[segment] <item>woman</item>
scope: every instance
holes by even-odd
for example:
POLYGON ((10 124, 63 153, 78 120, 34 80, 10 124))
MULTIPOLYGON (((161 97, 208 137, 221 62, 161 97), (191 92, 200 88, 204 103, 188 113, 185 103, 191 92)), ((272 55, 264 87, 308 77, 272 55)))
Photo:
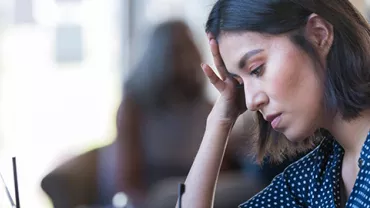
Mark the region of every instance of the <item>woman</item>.
POLYGON ((198 153, 186 180, 186 190, 182 203, 184 207, 212 207, 214 194, 220 166, 228 139, 228 135, 237 117, 247 109, 255 111, 259 120, 258 137, 256 144, 257 158, 260 162, 265 157, 277 160, 304 150, 317 139, 321 144, 306 156, 290 166, 273 180, 271 184, 254 197, 239 207, 370 207, 370 149, 370 57, 370 30, 366 21, 348 0, 219 0, 213 7, 206 25, 210 46, 220 78, 213 71, 208 65, 202 64, 203 71, 220 94, 207 120, 206 131, 198 153))

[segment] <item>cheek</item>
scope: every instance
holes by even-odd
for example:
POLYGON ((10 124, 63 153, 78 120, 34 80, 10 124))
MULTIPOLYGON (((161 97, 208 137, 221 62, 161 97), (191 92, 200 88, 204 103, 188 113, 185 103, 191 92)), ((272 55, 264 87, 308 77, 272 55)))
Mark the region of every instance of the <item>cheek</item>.
POLYGON ((295 96, 298 92, 302 82, 302 77, 297 68, 292 64, 288 65, 282 63, 290 63, 287 61, 281 60, 283 61, 276 62, 271 64, 272 70, 273 72, 269 74, 267 79, 268 86, 268 90, 271 97, 280 101, 287 101, 288 96, 295 96))
POLYGON ((272 77, 269 86, 269 97, 275 101, 278 105, 277 108, 291 114, 296 118, 300 117, 304 119, 304 126, 310 125, 306 122, 310 123, 315 121, 317 116, 320 114, 321 107, 322 89, 316 76, 314 69, 307 63, 301 62, 297 60, 297 62, 292 62, 288 65, 281 65, 275 64, 276 67, 279 66, 279 73, 272 77))
POLYGON ((288 101, 292 102, 293 100, 287 98, 290 97, 295 97, 294 99, 302 98, 305 94, 307 88, 312 88, 312 85, 315 85, 315 74, 312 61, 306 54, 298 50, 294 47, 289 45, 284 46, 286 47, 277 47, 278 51, 274 51, 274 55, 269 61, 269 66, 271 69, 271 73, 269 73, 268 78, 270 81, 270 89, 271 95, 283 102, 288 101))

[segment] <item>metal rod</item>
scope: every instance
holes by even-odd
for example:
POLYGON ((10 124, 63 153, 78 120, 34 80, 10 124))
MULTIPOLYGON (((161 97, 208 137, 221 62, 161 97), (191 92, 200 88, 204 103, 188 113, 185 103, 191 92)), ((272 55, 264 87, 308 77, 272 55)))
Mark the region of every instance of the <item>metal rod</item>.
POLYGON ((179 207, 177 208, 181 208, 182 206, 182 195, 184 194, 185 190, 185 184, 181 183, 180 185, 179 183, 178 190, 178 197, 179 207))
POLYGON ((13 164, 13 168, 14 180, 15 192, 16 208, 20 208, 19 192, 18 186, 18 182, 17 171, 16 158, 14 157, 12 158, 13 164))

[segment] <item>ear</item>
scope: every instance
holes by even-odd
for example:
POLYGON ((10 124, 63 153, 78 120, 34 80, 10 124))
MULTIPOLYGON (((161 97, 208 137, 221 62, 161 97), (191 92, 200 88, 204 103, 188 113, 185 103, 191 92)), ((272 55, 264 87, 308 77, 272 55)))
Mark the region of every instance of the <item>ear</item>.
POLYGON ((322 57, 324 61, 329 52, 333 42, 334 36, 333 26, 328 22, 324 19, 316 14, 311 14, 308 19, 307 22, 305 30, 305 35, 308 40, 309 40, 321 57, 322 57))

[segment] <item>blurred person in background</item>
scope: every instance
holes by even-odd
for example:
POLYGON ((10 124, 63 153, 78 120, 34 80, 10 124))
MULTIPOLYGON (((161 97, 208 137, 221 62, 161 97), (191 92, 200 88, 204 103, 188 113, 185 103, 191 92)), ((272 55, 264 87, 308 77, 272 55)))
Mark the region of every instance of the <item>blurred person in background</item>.
MULTIPOLYGON (((122 100, 117 113, 117 138, 113 144, 87 152, 64 163, 47 175, 42 182, 42 187, 52 200, 55 208, 67 208, 82 205, 95 205, 108 206, 112 204, 112 199, 116 193, 124 192, 135 207, 146 207, 147 202, 152 207, 172 207, 176 201, 177 187, 178 183, 183 181, 190 168, 199 146, 205 130, 206 119, 212 108, 212 104, 207 99, 204 94, 205 78, 200 68, 201 56, 194 42, 189 27, 183 22, 174 20, 157 25, 151 35, 144 55, 124 83, 122 100)), ((220 191, 228 191, 230 186, 244 194, 238 198, 236 193, 232 197, 223 199, 218 202, 218 207, 226 207, 237 204, 241 201, 247 192, 253 194, 261 189, 256 180, 247 179, 250 183, 246 182, 241 172, 240 161, 234 151, 227 150, 223 164, 221 177, 220 191)), ((238 148, 239 144, 235 138, 235 142, 230 142, 229 149, 238 148)))
MULTIPOLYGON (((162 202, 167 202, 169 207, 173 206, 176 200, 177 183, 182 181, 177 180, 167 183, 168 185, 158 186, 162 181, 175 177, 185 177, 198 150, 205 128, 205 123, 212 106, 204 95, 204 76, 200 68, 201 56, 191 36, 190 30, 186 24, 180 21, 170 21, 158 25, 153 32, 148 46, 140 62, 124 84, 124 93, 118 116, 118 136, 117 141, 118 149, 117 178, 119 189, 127 193, 137 207, 146 207, 145 202, 149 203, 151 207, 166 207, 162 202)), ((223 170, 241 170, 234 154, 228 156, 229 150, 223 164, 223 170)))

